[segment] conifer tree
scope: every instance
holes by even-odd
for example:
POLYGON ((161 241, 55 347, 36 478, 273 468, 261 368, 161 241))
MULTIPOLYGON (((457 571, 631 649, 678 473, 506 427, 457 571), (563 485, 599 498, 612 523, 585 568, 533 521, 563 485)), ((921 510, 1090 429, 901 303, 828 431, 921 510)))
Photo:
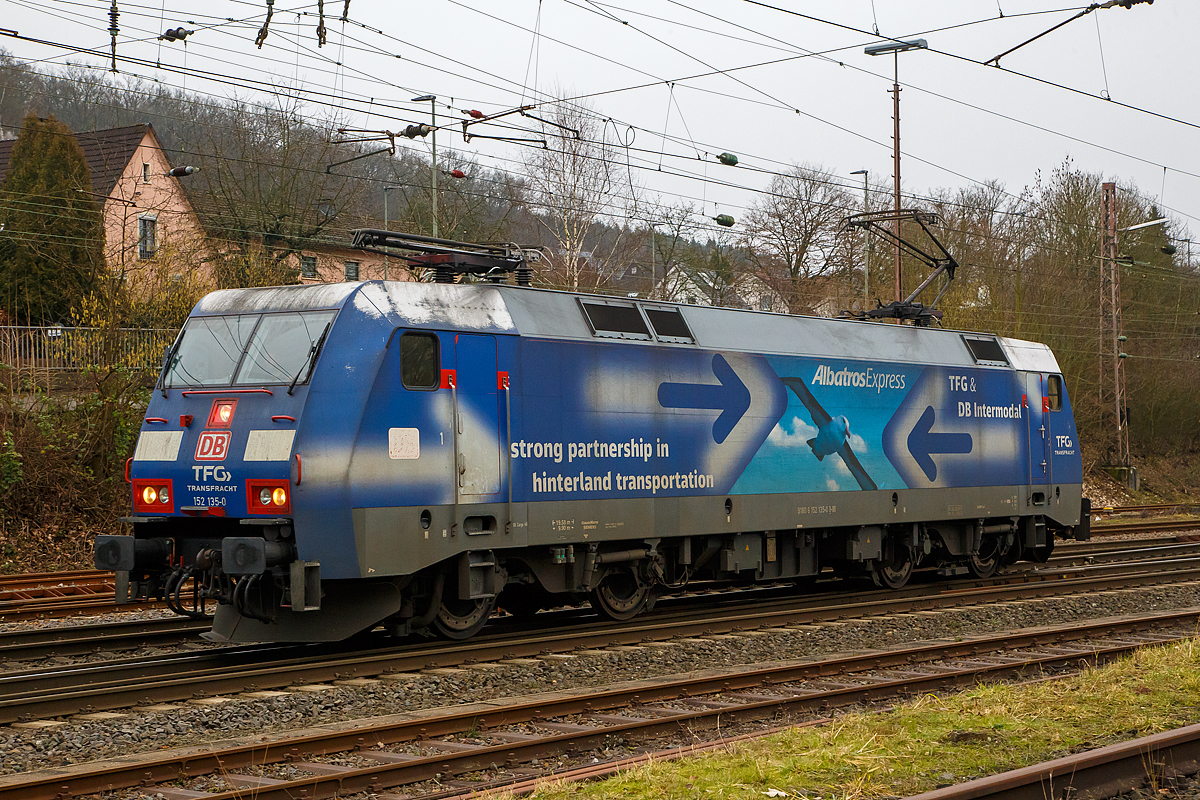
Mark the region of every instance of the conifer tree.
POLYGON ((14 322, 37 325, 66 321, 73 306, 94 288, 104 264, 104 234, 100 208, 91 193, 90 171, 81 148, 66 126, 52 117, 43 120, 32 114, 25 118, 20 135, 13 148, 10 167, 0 191, 0 306, 14 322))

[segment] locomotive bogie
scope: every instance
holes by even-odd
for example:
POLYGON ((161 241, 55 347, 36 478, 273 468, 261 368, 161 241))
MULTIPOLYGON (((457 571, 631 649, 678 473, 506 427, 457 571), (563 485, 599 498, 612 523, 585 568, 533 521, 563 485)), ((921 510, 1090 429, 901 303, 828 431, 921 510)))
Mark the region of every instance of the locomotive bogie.
POLYGON ((805 581, 819 575, 868 576, 881 586, 902 587, 917 569, 984 577, 1020 558, 1047 558, 1056 538, 1087 537, 1087 516, 1077 435, 1056 361, 1045 346, 978 334, 591 297, 506 286, 372 283, 217 292, 200 302, 168 355, 131 464, 133 536, 98 539, 96 565, 116 570, 129 597, 167 597, 180 613, 214 613, 214 639, 327 641, 380 624, 393 633, 432 631, 453 639, 474 635, 497 608, 518 616, 585 599, 610 619, 627 619, 651 606, 657 594, 701 582, 805 581))

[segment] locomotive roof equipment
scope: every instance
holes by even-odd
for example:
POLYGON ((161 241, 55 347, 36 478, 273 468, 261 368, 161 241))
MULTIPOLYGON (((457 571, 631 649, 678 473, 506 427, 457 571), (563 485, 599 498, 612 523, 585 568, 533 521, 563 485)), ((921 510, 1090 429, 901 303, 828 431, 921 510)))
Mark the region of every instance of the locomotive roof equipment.
POLYGON ((861 228, 869 235, 873 233, 898 246, 905 252, 929 266, 933 271, 904 301, 893 301, 885 305, 877 301, 877 308, 858 312, 843 312, 842 317, 856 319, 895 319, 912 322, 918 326, 929 326, 934 319, 940 323, 943 315, 936 307, 954 279, 958 263, 928 227, 939 224, 939 217, 932 212, 909 209, 896 211, 865 212, 848 217, 842 225, 847 228, 861 228), (929 253, 912 242, 905 239, 883 223, 910 220, 918 224, 941 255, 929 253), (929 307, 915 300, 943 273, 948 278, 929 307))

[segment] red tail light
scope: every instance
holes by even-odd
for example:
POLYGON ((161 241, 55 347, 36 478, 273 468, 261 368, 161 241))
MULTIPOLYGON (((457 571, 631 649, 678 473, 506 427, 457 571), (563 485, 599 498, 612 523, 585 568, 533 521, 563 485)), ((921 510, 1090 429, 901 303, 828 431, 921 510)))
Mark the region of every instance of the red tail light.
POLYGON ((168 479, 135 479, 131 482, 132 488, 133 511, 144 513, 168 514, 174 512, 175 502, 172 481, 168 479))
POLYGON ((247 511, 251 514, 268 514, 277 515, 290 513, 291 488, 287 480, 256 480, 246 481, 247 511))

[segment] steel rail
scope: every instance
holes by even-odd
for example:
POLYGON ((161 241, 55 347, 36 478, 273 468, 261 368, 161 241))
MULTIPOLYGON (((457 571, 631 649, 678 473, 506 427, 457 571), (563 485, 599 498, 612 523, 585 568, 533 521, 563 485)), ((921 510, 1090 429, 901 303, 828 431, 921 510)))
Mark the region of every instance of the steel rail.
POLYGON ((49 657, 65 657, 132 648, 168 646, 195 639, 199 633, 209 629, 209 621, 172 616, 153 620, 133 620, 94 625, 69 626, 0 632, 0 650, 6 661, 21 661, 49 657))
POLYGON ((66 580, 86 580, 106 578, 111 581, 114 573, 98 570, 65 570, 67 571, 27 573, 11 575, 0 575, 0 593, 12 588, 33 587, 45 584, 52 584, 66 580))
MULTIPOLYGON (((1143 634, 1152 628, 1190 626, 1200 619, 1200 607, 1142 618, 1094 622, 976 637, 958 642, 939 642, 812 661, 787 663, 641 682, 589 691, 553 693, 510 701, 492 701, 435 713, 404 714, 361 725, 330 726, 324 730, 224 748, 194 747, 172 754, 153 753, 38 773, 0 778, 0 797, 22 800, 54 800, 217 773, 227 776, 236 770, 352 750, 382 765, 359 768, 330 767, 326 773, 291 781, 267 781, 253 787, 256 800, 333 797, 455 775, 594 745, 612 737, 645 737, 774 717, 781 712, 826 712, 831 708, 973 683, 1111 659, 1144 646, 1174 641, 1188 634, 1143 634), (555 732, 549 736, 489 745, 429 742, 435 737, 492 730, 527 723, 555 732), (903 670, 903 676, 867 676, 858 684, 832 682, 824 688, 790 689, 783 684, 865 672, 903 670), (624 708, 639 705, 629 717, 602 716, 603 726, 549 723, 551 719, 624 708), (654 703, 714 695, 730 696, 751 689, 772 693, 696 703, 694 712, 654 707, 654 703), (368 747, 419 741, 450 751, 420 756, 371 751, 368 747), (958 667, 921 665, 950 659, 971 659, 958 667), (1110 639, 1074 649, 1064 642, 1110 639), (1034 650, 1024 655, 995 655, 1001 650, 1034 650), (1141 633, 1142 641, 1120 640, 1141 633)), ((237 800, 245 789, 205 794, 206 800, 237 800)))
POLYGON ((1093 537, 1100 537, 1125 534, 1195 530, 1200 529, 1200 520, 1147 520, 1131 522, 1116 522, 1091 525, 1091 533, 1093 537))
POLYGON ((912 796, 908 800, 1044 800, 1048 798, 1111 798, 1142 785, 1150 778, 1157 780, 1200 772, 1200 725, 1191 725, 1023 768, 912 796))
POLYGON ((386 646, 375 651, 347 653, 337 645, 260 645, 203 653, 188 653, 60 668, 0 674, 0 723, 133 706, 144 702, 169 702, 201 696, 285 687, 292 685, 458 665, 468 661, 488 661, 655 640, 912 611, 995 601, 1053 596, 1074 590, 1097 591, 1158 583, 1200 580, 1200 558, 1155 565, 1157 572, 1132 572, 1120 566, 1072 568, 1067 574, 1021 576, 1023 582, 943 590, 936 593, 897 597, 885 591, 851 602, 816 605, 795 598, 766 609, 758 606, 725 609, 717 619, 707 610, 703 614, 651 615, 624 623, 578 624, 508 634, 498 631, 462 643, 408 644, 386 646))
POLYGON ((1108 514, 1137 513, 1155 511, 1162 511, 1174 509, 1195 509, 1200 507, 1200 503, 1194 502, 1182 502, 1178 503, 1167 503, 1136 505, 1114 506, 1107 506, 1103 507, 1095 506, 1091 509, 1093 514, 1108 514))

